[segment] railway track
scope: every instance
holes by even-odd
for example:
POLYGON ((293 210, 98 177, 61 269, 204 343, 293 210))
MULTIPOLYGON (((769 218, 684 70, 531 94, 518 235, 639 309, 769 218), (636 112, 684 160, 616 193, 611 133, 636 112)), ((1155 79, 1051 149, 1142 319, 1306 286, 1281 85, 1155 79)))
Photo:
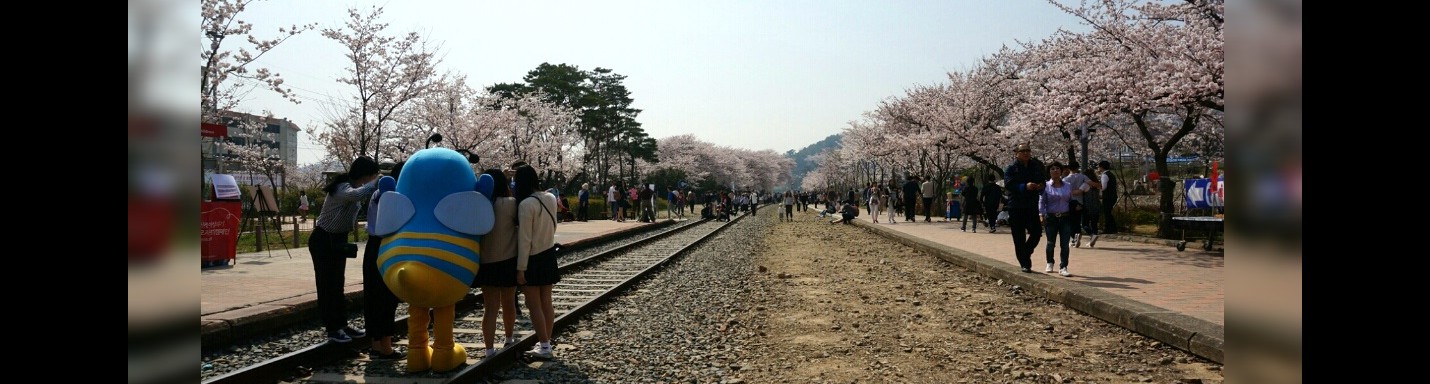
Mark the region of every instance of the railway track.
MULTIPOLYGON (((483 356, 485 347, 481 342, 482 296, 476 291, 457 304, 458 315, 454 330, 456 340, 464 346, 468 354, 467 365, 455 371, 443 373, 430 372, 411 374, 403 372, 400 362, 392 361, 387 369, 365 369, 362 374, 351 374, 353 364, 380 365, 375 361, 359 362, 362 356, 358 351, 367 349, 370 340, 362 338, 346 344, 320 343, 206 380, 207 384, 251 383, 274 383, 293 380, 310 383, 380 383, 391 382, 414 383, 463 383, 476 382, 524 358, 523 353, 535 344, 536 340, 524 318, 517 328, 522 329, 519 342, 491 356, 483 356)), ((727 222, 693 220, 664 227, 646 237, 609 243, 581 256, 561 260, 562 281, 553 288, 553 305, 558 314, 555 327, 560 329, 594 310, 697 245, 744 217, 740 215, 727 222)), ((397 319, 397 334, 405 336, 407 316, 397 319)))

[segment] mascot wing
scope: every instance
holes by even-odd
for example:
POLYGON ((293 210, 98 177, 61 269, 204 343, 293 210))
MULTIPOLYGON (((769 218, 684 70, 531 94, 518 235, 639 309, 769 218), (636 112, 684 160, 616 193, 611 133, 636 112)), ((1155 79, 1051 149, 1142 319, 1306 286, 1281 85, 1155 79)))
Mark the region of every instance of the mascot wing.
MULTIPOLYGON (((440 200, 435 207, 433 214, 443 225, 457 232, 469 235, 482 235, 488 233, 494 225, 494 214, 491 201, 483 194, 473 191, 467 191, 450 194, 440 200)), ((386 211, 381 209, 379 219, 385 219, 386 211)), ((386 204, 385 200, 381 203, 386 204)), ((384 199, 388 196, 384 195, 384 199)))
POLYGON ((415 209, 412 201, 406 196, 394 191, 389 191, 382 194, 379 198, 379 203, 377 207, 377 220, 373 225, 374 230, 373 235, 382 236, 388 236, 394 234, 415 216, 415 209))

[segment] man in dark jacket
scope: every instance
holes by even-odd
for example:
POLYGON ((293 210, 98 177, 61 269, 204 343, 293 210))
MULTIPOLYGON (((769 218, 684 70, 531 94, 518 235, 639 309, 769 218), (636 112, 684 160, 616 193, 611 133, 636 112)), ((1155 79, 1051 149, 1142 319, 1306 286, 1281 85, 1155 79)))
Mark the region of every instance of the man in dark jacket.
POLYGON ((848 224, 857 216, 858 208, 852 199, 845 201, 840 210, 840 216, 830 221, 831 224, 836 223, 848 224))
POLYGON ((987 221, 989 233, 995 233, 997 226, 997 219, 1004 193, 1003 189, 998 184, 994 182, 996 175, 990 173, 986 179, 987 181, 981 191, 981 199, 987 221))
POLYGON ((644 222, 654 222, 654 211, 652 198, 653 196, 653 192, 648 186, 641 186, 641 187, 637 195, 639 200, 640 213, 639 214, 639 221, 644 222))
POLYGON ((916 203, 920 200, 920 189, 919 178, 916 176, 909 176, 906 180, 902 187, 904 207, 903 211, 905 215, 906 222, 915 222, 916 203))
POLYGON ((1015 246, 1015 256, 1022 272, 1031 273, 1031 257, 1042 236, 1042 225, 1038 210, 1039 198, 1046 183, 1049 178, 1046 168, 1042 162, 1031 157, 1031 150, 1029 144, 1018 144, 1015 149, 1016 160, 1005 169, 1005 185, 1010 197, 1007 207, 1010 215, 1009 222, 1015 246))

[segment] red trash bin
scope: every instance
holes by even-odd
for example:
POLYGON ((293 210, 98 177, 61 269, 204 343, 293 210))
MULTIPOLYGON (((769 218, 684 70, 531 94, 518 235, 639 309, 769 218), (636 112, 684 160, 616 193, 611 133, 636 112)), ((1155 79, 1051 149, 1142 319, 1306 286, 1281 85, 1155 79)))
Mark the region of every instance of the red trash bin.
POLYGON ((242 210, 242 201, 237 183, 231 175, 212 175, 213 189, 209 200, 203 201, 201 207, 200 231, 201 235, 201 261, 203 267, 231 265, 236 259, 236 244, 239 233, 242 210))
POLYGON ((201 208, 201 259, 204 267, 230 265, 236 258, 236 243, 238 235, 241 216, 242 203, 238 201, 204 201, 201 208))

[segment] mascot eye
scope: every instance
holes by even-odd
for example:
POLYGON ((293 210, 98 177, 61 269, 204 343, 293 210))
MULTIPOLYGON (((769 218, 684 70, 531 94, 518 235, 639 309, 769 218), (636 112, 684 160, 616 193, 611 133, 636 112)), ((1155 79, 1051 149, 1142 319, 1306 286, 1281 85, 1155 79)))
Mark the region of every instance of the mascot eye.
POLYGON ((387 236, 396 232, 414 217, 415 209, 411 200, 406 196, 394 191, 383 192, 379 198, 377 220, 374 224, 374 230, 373 235, 382 236, 387 236))
POLYGON ((483 194, 473 191, 466 191, 449 194, 436 204, 433 214, 438 221, 452 230, 469 235, 482 235, 487 233, 491 230, 495 218, 491 201, 483 194))

